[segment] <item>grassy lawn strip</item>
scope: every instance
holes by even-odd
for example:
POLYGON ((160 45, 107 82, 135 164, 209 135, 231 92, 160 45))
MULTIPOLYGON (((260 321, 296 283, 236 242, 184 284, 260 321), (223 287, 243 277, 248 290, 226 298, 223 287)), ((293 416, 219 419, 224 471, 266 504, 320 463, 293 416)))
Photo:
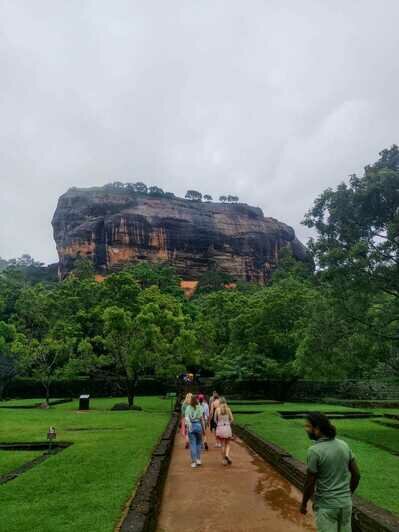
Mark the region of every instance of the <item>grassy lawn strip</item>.
MULTIPOLYGON (((111 532, 120 517, 123 506, 131 494, 134 486, 147 465, 151 452, 165 428, 170 416, 170 401, 157 398, 139 397, 136 403, 145 409, 141 412, 112 412, 108 409, 121 399, 100 399, 91 401, 92 410, 80 413, 76 411, 79 402, 62 404, 47 410, 0 410, 0 441, 45 441, 48 426, 55 425, 57 432, 57 441, 69 441, 75 444, 9 483, 0 486, 0 493, 2 512, 2 523, 7 524, 7 532, 19 532, 24 529, 39 532, 75 532, 80 529, 89 532, 111 532)), ((9 458, 3 474, 14 467, 9 458)))
MULTIPOLYGON (((357 494, 399 515, 399 457, 392 454, 399 451, 399 438, 398 429, 383 426, 369 419, 332 420, 337 428, 338 436, 346 441, 351 447, 356 455, 362 475, 362 479, 357 494)), ((310 442, 303 428, 303 421, 297 420, 285 420, 280 417, 277 412, 283 410, 318 410, 322 411, 347 410, 342 406, 318 404, 287 403, 283 405, 266 405, 262 408, 262 413, 253 415, 239 414, 239 408, 233 408, 237 422, 248 427, 266 440, 274 443, 285 449, 302 462, 306 462, 306 455, 310 442)), ((256 410, 261 409, 256 405, 256 410)), ((346 409, 353 411, 357 409, 346 409)))
POLYGON ((43 454, 43 451, 8 451, 0 450, 0 476, 10 472, 15 469, 43 454))

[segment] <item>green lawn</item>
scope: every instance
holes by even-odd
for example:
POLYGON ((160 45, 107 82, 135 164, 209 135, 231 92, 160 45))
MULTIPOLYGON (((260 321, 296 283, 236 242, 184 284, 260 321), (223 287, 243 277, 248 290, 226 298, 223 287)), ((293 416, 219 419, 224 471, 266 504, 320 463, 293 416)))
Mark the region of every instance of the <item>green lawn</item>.
POLYGON ((0 476, 1 476, 21 466, 21 465, 34 459, 43 453, 39 451, 0 451, 0 476))
MULTIPOLYGON (((87 412, 77 412, 78 401, 53 407, 48 410, 16 410, 0 409, 0 442, 12 442, 45 441, 48 427, 54 425, 57 431, 57 441, 74 442, 70 447, 8 483, 0 486, 1 520, 7 532, 75 532, 79 530, 87 532, 112 532, 120 517, 123 507, 131 494, 134 486, 147 465, 150 455, 170 417, 170 401, 154 397, 138 397, 135 403, 143 407, 143 412, 111 412, 110 407, 121 399, 97 399, 91 401, 91 410, 87 412)), ((5 473, 32 459, 40 453, 6 451, 0 451, 0 475, 5 473)), ((21 403, 13 400, 13 404, 21 403)))
MULTIPOLYGON (((337 428, 338 436, 346 441, 354 451, 362 474, 362 479, 357 494, 399 515, 399 456, 391 453, 399 453, 399 429, 384 426, 371 419, 341 419, 332 421, 337 428)), ((247 426, 266 440, 270 441, 287 450, 298 459, 305 462, 307 450, 310 444, 309 439, 303 430, 303 420, 285 420, 279 416, 278 411, 289 410, 318 410, 326 412, 333 411, 356 411, 356 409, 329 404, 301 403, 286 403, 282 405, 275 405, 233 406, 236 422, 247 426), (262 410, 261 414, 239 414, 239 410, 262 410)), ((369 410, 375 413, 393 413, 398 412, 391 409, 369 410)), ((362 407, 361 411, 368 411, 362 407)))

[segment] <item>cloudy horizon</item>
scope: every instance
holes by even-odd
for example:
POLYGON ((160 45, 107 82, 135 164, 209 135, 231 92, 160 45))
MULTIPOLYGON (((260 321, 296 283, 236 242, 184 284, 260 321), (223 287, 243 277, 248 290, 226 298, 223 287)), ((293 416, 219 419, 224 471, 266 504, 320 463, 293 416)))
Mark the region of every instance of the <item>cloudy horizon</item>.
POLYGON ((237 0, 138 1, 51 0, 0 0, 0 133, 0 257, 11 258, 27 253, 47 264, 58 260, 50 224, 59 196, 72 186, 87 187, 114 181, 130 182, 143 181, 183 196, 187 189, 195 189, 218 198, 220 194, 235 194, 245 203, 261 207, 265 214, 293 226, 299 239, 306 243, 311 232, 300 223, 316 197, 327 187, 333 187, 378 158, 378 152, 398 142, 399 108, 396 101, 399 90, 398 30, 399 3, 393 0, 374 1, 312 0, 295 1, 255 0, 245 5, 237 0))

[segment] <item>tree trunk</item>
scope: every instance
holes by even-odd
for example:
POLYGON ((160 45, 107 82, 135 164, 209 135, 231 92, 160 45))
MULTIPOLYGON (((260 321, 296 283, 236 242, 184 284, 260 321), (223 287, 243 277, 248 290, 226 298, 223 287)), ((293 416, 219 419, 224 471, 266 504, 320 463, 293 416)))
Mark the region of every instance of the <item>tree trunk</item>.
POLYGON ((128 380, 127 383, 127 390, 128 404, 129 408, 132 408, 134 404, 135 393, 136 389, 136 380, 128 380))
POLYGON ((45 389, 45 401, 48 406, 49 406, 50 402, 50 383, 47 381, 43 383, 43 385, 45 389))

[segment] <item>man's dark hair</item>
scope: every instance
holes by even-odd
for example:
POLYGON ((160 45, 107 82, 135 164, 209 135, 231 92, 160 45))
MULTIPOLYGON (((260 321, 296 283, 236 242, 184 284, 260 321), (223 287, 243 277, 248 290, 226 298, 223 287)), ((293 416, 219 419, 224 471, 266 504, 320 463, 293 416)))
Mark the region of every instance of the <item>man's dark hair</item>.
POLYGON ((326 437, 330 439, 334 439, 336 435, 336 429, 334 425, 332 425, 330 421, 326 415, 319 412, 312 412, 307 415, 307 419, 312 426, 319 429, 322 434, 326 437))

